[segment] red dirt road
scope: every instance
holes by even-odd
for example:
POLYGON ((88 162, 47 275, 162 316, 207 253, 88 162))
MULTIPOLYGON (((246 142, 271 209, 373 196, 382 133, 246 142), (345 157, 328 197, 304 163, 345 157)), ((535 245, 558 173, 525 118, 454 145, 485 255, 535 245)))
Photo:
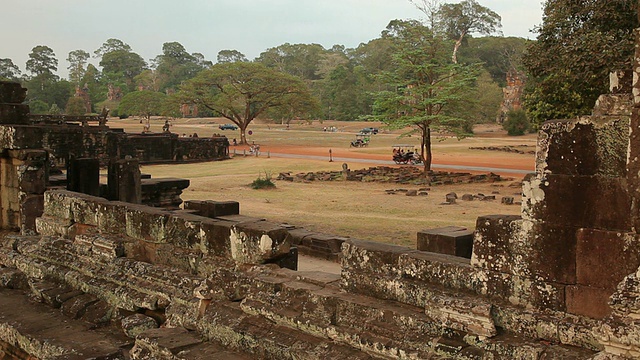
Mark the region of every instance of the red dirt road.
MULTIPOLYGON (((443 154, 435 154, 432 166, 433 170, 454 171, 462 171, 474 173, 486 173, 490 171, 503 176, 521 176, 534 170, 534 155, 513 154, 494 151, 477 151, 472 154, 459 155, 443 154)), ((306 158, 320 160, 325 159, 329 162, 330 156, 336 161, 349 162, 347 161, 383 165, 391 165, 391 155, 374 154, 351 151, 347 149, 331 149, 327 147, 314 147, 292 146, 271 146, 263 145, 260 150, 263 157, 268 153, 272 156, 281 156, 306 158)), ((244 149, 248 151, 248 147, 238 146, 232 147, 230 151, 240 152, 244 149)))

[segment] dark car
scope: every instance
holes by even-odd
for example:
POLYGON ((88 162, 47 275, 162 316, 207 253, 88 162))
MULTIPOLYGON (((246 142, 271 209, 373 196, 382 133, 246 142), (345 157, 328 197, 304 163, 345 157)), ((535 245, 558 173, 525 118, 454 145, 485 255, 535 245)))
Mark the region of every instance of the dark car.
POLYGON ((238 127, 232 124, 221 124, 220 126, 219 124, 219 129, 222 130, 237 130, 238 128, 238 127))
POLYGON ((379 131, 378 128, 368 127, 360 130, 360 134, 378 134, 379 131))

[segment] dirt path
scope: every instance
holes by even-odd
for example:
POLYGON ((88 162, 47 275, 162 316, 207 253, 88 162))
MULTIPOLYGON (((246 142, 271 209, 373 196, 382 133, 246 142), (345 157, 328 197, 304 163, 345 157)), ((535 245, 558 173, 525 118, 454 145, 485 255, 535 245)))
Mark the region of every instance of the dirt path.
MULTIPOLYGON (((461 155, 439 154, 432 165, 433 170, 454 171, 462 171, 474 173, 483 173, 492 172, 506 176, 522 175, 534 171, 533 157, 516 157, 501 153, 482 152, 478 155, 461 155)), ((298 146, 265 146, 260 147, 261 156, 283 157, 321 160, 325 159, 340 162, 356 162, 377 165, 395 165, 391 160, 391 156, 350 151, 349 149, 333 149, 325 147, 310 146, 306 147, 298 146)), ((248 152, 249 147, 237 146, 232 146, 230 152, 240 153, 244 150, 248 152)))

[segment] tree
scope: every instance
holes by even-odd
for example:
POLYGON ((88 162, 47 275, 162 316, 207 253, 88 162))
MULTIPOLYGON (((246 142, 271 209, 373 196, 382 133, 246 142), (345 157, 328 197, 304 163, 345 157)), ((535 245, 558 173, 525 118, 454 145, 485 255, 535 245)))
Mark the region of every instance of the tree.
POLYGON ((86 112, 85 104, 85 100, 81 97, 74 96, 69 98, 65 108, 65 114, 75 116, 80 116, 85 114, 86 112))
POLYGON ((450 38, 456 41, 454 47, 452 58, 453 63, 457 63, 457 53, 465 38, 472 33, 479 33, 485 35, 489 35, 498 31, 501 26, 501 17, 493 11, 479 4, 474 0, 466 0, 456 4, 443 4, 438 13, 439 20, 443 29, 450 38))
POLYGON ((472 33, 477 33, 485 35, 489 35, 498 31, 501 26, 501 17, 496 13, 488 8, 481 5, 474 0, 465 0, 459 3, 453 4, 445 4, 439 5, 439 1, 427 0, 423 0, 419 3, 415 1, 410 0, 417 8, 426 14, 430 23, 432 30, 436 32, 442 31, 449 38, 455 41, 452 56, 452 62, 458 63, 457 54, 459 49, 466 37, 472 33))
POLYGON ((115 51, 132 52, 132 48, 127 44, 118 39, 110 38, 104 42, 100 48, 94 51, 95 57, 103 57, 107 53, 115 51))
POLYGON ((0 58, 0 80, 17 81, 21 73, 20 69, 16 66, 10 58, 0 58))
POLYGON ((393 60, 396 68, 383 74, 385 80, 390 86, 389 90, 378 92, 374 104, 374 118, 384 121, 392 128, 413 127, 409 134, 416 133, 421 137, 420 153, 424 161, 425 177, 431 169, 432 158, 431 143, 432 130, 444 130, 462 133, 466 119, 456 116, 448 107, 462 98, 472 89, 477 76, 479 66, 456 64, 449 61, 448 51, 449 43, 417 21, 409 21, 393 20, 382 34, 394 42, 393 60))
POLYGON ((247 62, 248 60, 244 54, 236 50, 222 50, 218 52, 217 57, 217 63, 240 62, 247 62))
POLYGON ((155 70, 164 81, 160 88, 162 90, 171 89, 175 89, 183 82, 194 77, 200 71, 204 69, 203 60, 187 52, 185 48, 178 42, 168 42, 163 44, 162 50, 163 54, 157 56, 154 60, 155 66, 155 70))
POLYGON ((158 115, 162 112, 164 103, 167 99, 167 95, 163 93, 146 90, 141 90, 128 93, 121 99, 118 109, 118 113, 121 115, 135 115, 143 117, 149 122, 151 116, 158 115))
POLYGON ((292 44, 286 43, 277 47, 271 48, 260 54, 256 61, 276 70, 300 77, 305 80, 315 80, 319 79, 317 73, 322 56, 326 51, 320 44, 292 44))
POLYGON ((69 53, 67 60, 69 63, 68 69, 69 71, 69 80, 77 86, 81 86, 81 81, 84 75, 85 67, 90 56, 89 53, 83 50, 74 50, 69 53))
POLYGON ((218 116, 228 119, 240 128, 241 138, 241 143, 246 143, 246 129, 253 120, 264 113, 269 109, 291 105, 296 107, 290 110, 295 115, 309 111, 306 107, 298 109, 297 104, 304 104, 314 102, 306 85, 299 79, 290 75, 270 69, 258 63, 235 62, 216 64, 211 68, 202 71, 194 78, 186 82, 181 86, 178 96, 182 103, 192 103, 211 110, 218 116))
POLYGON ((468 39, 468 45, 461 48, 459 54, 459 60, 467 63, 474 62, 482 62, 484 67, 489 73, 494 81, 503 87, 506 86, 506 81, 507 73, 515 71, 515 72, 525 74, 523 59, 527 46, 533 42, 524 38, 510 37, 503 37, 487 36, 489 37, 473 38, 468 39))
POLYGON ((52 76, 54 71, 57 71, 58 61, 52 49, 47 46, 40 45, 33 48, 26 63, 26 67, 27 71, 31 72, 34 76, 47 75, 52 76))
POLYGON ((613 70, 631 69, 634 50, 634 37, 633 30, 639 26, 637 16, 638 4, 637 0, 596 1, 598 0, 573 1, 569 0, 547 0, 544 5, 542 25, 538 29, 538 40, 530 45, 524 63, 528 73, 528 83, 525 92, 524 103, 533 123, 537 124, 550 119, 570 118, 590 113, 598 96, 608 91, 608 73, 613 70))
POLYGON ((55 81, 59 78, 53 72, 57 71, 58 61, 52 49, 47 46, 40 45, 33 48, 26 63, 26 70, 32 74, 32 79, 37 80, 40 86, 40 90, 44 90, 46 82, 55 81))
POLYGON ((121 74, 125 81, 129 90, 133 90, 134 78, 147 68, 147 64, 141 56, 133 52, 122 50, 115 50, 103 54, 102 58, 99 64, 103 69, 103 73, 121 74))

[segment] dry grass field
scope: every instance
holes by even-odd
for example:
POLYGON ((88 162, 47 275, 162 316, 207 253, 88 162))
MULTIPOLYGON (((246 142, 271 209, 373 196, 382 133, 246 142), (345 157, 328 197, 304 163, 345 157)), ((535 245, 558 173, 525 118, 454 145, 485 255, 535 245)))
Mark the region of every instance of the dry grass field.
MULTIPOLYGON (((492 214, 520 214, 520 206, 500 204, 501 196, 513 196, 520 201, 519 174, 501 174, 511 176, 512 180, 491 184, 465 184, 431 187, 428 196, 389 195, 384 190, 400 188, 416 189, 420 186, 383 183, 365 183, 341 181, 326 182, 314 181, 309 183, 276 181, 276 189, 254 190, 248 186, 256 178, 270 174, 275 179, 280 172, 293 173, 341 169, 342 162, 328 162, 328 149, 332 149, 333 153, 355 158, 348 162, 351 169, 367 168, 375 164, 359 162, 356 157, 389 160, 392 145, 399 143, 418 144, 417 138, 398 138, 402 131, 387 131, 379 124, 352 122, 293 123, 287 131, 283 125, 259 124, 251 126, 253 133, 248 140, 261 145, 262 155, 258 157, 241 155, 243 147, 236 147, 236 155, 231 160, 189 164, 143 166, 142 171, 156 177, 179 177, 191 179, 191 185, 182 195, 183 200, 234 200, 240 202, 241 214, 304 227, 310 230, 350 237, 415 247, 417 230, 453 225, 474 228, 477 216, 492 214), (377 125, 382 132, 373 137, 370 147, 362 149, 349 149, 348 144, 360 128, 377 125), (453 191, 460 195, 467 193, 496 194, 497 201, 459 201, 453 205, 444 205, 446 194, 453 191), (266 156, 267 152, 280 152, 314 154, 327 154, 326 160, 304 158, 300 159, 266 156), (336 126, 339 131, 334 133, 323 132, 323 126, 336 126)), ((535 149, 535 136, 509 138, 494 125, 480 129, 478 136, 461 140, 447 138, 434 144, 434 162, 480 165, 497 165, 508 168, 533 169, 533 155, 474 150, 469 147, 494 146, 520 146, 526 150, 535 149)), ((172 132, 189 134, 196 131, 200 137, 220 133, 240 139, 237 131, 220 131, 216 124, 227 123, 222 119, 181 119, 173 122, 172 132)), ((137 119, 109 120, 111 128, 123 127, 129 132, 141 132, 142 126, 137 119)), ((163 121, 152 122, 151 130, 160 132, 163 121)))

